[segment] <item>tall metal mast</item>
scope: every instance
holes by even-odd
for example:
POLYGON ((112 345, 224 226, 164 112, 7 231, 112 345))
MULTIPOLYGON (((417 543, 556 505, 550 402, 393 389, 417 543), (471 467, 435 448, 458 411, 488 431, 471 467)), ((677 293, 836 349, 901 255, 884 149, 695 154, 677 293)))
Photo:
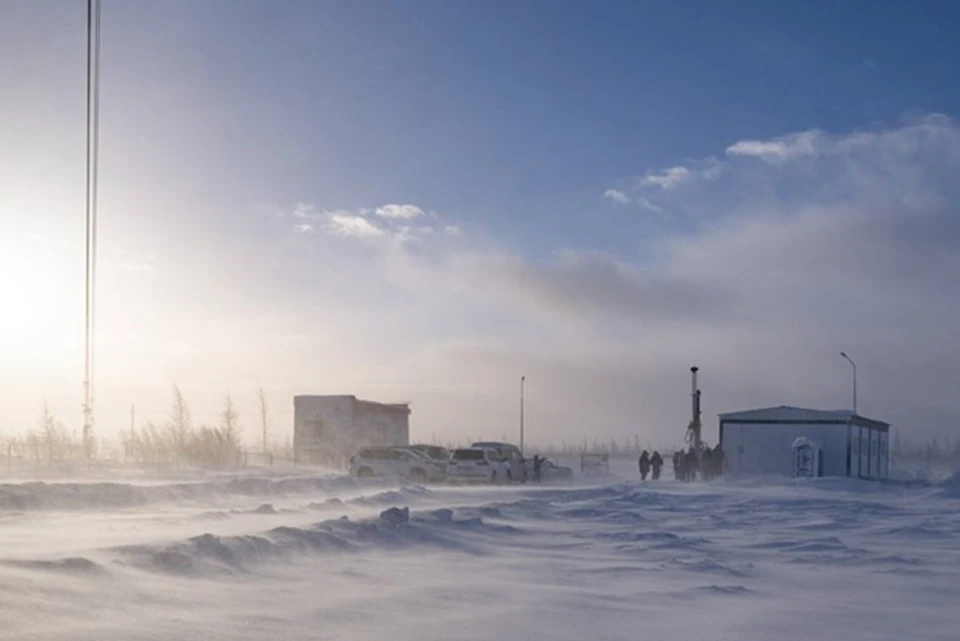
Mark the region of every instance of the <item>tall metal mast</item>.
POLYGON ((688 440, 694 451, 699 453, 701 448, 701 436, 702 430, 700 400, 701 394, 697 384, 697 377, 698 367, 694 366, 691 369, 691 399, 692 419, 688 427, 688 440))
POLYGON ((86 139, 86 204, 85 281, 85 356, 84 371, 83 440, 85 455, 89 458, 92 454, 94 418, 95 346, 95 304, 97 249, 97 204, 99 125, 100 20, 100 0, 87 0, 87 32, 86 139))

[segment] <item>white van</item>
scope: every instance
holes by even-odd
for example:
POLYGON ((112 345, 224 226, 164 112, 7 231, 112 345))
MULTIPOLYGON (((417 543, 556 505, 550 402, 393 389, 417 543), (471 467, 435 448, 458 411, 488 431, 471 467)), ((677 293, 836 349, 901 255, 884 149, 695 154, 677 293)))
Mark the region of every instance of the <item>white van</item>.
POLYGON ((525 482, 527 479, 527 470, 521 450, 515 445, 502 442, 474 442, 471 447, 476 448, 493 449, 498 452, 502 460, 506 463, 507 471, 507 482, 525 482))

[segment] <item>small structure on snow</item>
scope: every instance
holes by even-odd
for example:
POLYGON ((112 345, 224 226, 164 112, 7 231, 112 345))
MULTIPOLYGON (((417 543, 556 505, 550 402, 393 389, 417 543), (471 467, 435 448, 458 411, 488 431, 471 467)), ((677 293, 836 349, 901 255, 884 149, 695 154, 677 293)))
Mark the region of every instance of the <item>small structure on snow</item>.
POLYGON ((339 466, 361 447, 385 447, 409 445, 409 428, 410 406, 405 403, 381 403, 359 399, 351 395, 322 396, 311 395, 294 397, 294 453, 298 461, 339 466))
POLYGON ((889 440, 889 424, 867 418, 848 410, 830 411, 781 406, 738 412, 719 414, 719 438, 727 463, 727 471, 732 474, 748 475, 759 474, 781 474, 791 476, 796 474, 794 445, 800 437, 815 445, 820 459, 810 471, 813 476, 841 476, 870 479, 886 479, 888 474, 889 440))

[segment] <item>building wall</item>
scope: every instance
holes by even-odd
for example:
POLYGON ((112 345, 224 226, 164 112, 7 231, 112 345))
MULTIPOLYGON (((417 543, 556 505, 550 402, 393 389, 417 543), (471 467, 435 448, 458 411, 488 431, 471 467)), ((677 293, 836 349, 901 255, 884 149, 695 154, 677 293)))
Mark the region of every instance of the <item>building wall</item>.
POLYGON ((353 449, 366 446, 396 446, 409 445, 409 409, 404 406, 394 406, 357 400, 354 408, 353 449))
POLYGON ((843 423, 830 424, 802 423, 738 423, 725 421, 722 425, 722 446, 728 461, 728 471, 733 474, 774 474, 793 475, 792 444, 799 437, 805 437, 821 446, 824 476, 847 476, 847 425, 843 423))
POLYGON ((352 452, 353 442, 352 429, 354 418, 354 398, 350 396, 296 396, 294 400, 294 448, 297 459, 302 461, 334 465, 340 464, 342 458, 352 452))
POLYGON ((850 476, 870 479, 887 478, 888 472, 889 449, 888 430, 877 429, 865 426, 851 425, 851 463, 850 476))

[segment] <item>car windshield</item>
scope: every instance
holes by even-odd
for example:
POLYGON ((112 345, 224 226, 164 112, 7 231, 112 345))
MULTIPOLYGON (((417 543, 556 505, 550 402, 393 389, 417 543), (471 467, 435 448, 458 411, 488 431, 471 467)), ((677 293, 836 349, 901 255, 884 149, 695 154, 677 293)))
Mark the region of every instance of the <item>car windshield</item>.
POLYGON ((458 449, 453 454, 452 458, 455 460, 463 460, 467 461, 474 460, 483 460, 485 453, 483 450, 475 449, 458 449))

